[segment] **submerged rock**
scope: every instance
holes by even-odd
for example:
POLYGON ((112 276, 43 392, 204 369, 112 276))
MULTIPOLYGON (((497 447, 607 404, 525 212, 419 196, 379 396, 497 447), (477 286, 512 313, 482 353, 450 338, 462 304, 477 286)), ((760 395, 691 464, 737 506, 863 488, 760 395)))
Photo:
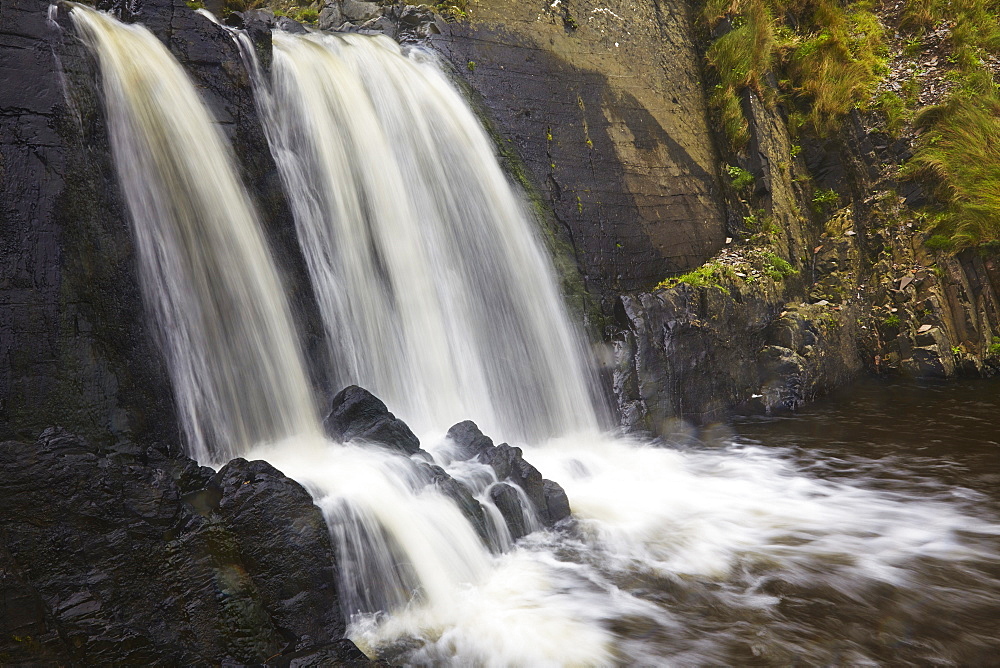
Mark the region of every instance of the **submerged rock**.
POLYGON ((509 481, 522 489, 534 506, 540 518, 545 525, 550 526, 570 516, 570 509, 565 493, 557 482, 543 479, 539 471, 523 458, 522 449, 505 444, 494 445, 491 439, 483 434, 474 422, 464 421, 450 428, 447 435, 457 446, 465 459, 477 458, 480 462, 493 467, 499 481, 509 481))
POLYGON ((524 517, 520 497, 515 489, 507 483, 499 482, 490 489, 489 495, 503 517, 511 534, 511 539, 516 540, 530 533, 530 529, 524 517))
POLYGON ((345 388, 334 397, 329 415, 324 421, 325 432, 335 440, 343 442, 358 440, 381 444, 401 451, 409 455, 420 451, 419 440, 404 422, 393 416, 382 401, 363 388, 353 385, 345 388))
POLYGON ((266 463, 235 460, 214 474, 173 449, 157 446, 148 450, 129 445, 102 450, 63 430, 49 429, 34 443, 0 442, 0 637, 0 664, 144 665, 161 663, 192 665, 229 663, 289 665, 315 661, 335 665, 368 663, 350 641, 342 640, 345 627, 336 592, 336 561, 323 517, 304 489, 266 463))
POLYGON ((484 543, 489 544, 489 538, 486 515, 482 505, 475 499, 467 486, 452 477, 441 467, 425 463, 424 465, 432 478, 432 483, 446 496, 452 499, 463 514, 473 526, 479 536, 483 539, 484 543))

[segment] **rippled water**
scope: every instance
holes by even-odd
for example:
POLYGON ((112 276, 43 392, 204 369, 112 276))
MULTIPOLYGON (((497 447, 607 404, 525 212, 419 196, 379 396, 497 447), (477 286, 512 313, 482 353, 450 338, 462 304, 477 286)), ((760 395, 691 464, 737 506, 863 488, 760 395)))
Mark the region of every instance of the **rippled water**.
MULTIPOLYGON (((1000 642, 1000 543, 996 531, 1000 508, 1000 385, 995 381, 930 383, 864 380, 794 415, 737 418, 727 439, 725 429, 710 430, 707 446, 728 439, 727 449, 762 450, 818 481, 856 491, 873 515, 857 527, 872 532, 867 546, 859 544, 854 559, 859 562, 872 557, 872 548, 899 549, 896 540, 927 531, 927 540, 917 552, 902 551, 888 561, 898 571, 890 578, 849 577, 838 583, 838 574, 846 569, 833 554, 829 563, 819 558, 798 574, 748 561, 745 573, 725 583, 724 589, 752 591, 776 597, 760 616, 730 620, 737 632, 729 650, 731 659, 762 663, 858 663, 866 661, 895 664, 996 665, 1000 642), (914 511, 894 516, 893 505, 914 511), (941 531, 959 516, 967 518, 941 531)), ((694 624, 708 631, 723 615, 723 606, 694 624)), ((817 523, 818 532, 832 529, 827 521, 817 523)))

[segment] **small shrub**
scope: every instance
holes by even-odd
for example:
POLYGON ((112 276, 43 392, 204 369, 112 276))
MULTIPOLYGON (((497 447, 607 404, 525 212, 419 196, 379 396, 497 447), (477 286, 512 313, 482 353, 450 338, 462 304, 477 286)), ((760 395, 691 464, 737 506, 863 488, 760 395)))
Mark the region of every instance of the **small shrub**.
POLYGON ((891 314, 884 320, 884 324, 888 327, 893 328, 899 327, 901 323, 901 320, 899 316, 895 314, 891 314))
POLYGON ((774 280, 779 281, 798 273, 787 260, 773 253, 768 253, 764 256, 765 268, 765 272, 774 280))
POLYGON ((936 213, 933 239, 940 249, 945 250, 945 239, 950 240, 952 251, 1000 240, 1000 150, 1000 97, 995 90, 992 95, 954 98, 939 106, 921 113, 915 121, 924 131, 918 138, 914 156, 901 172, 903 177, 920 179, 932 187, 938 204, 931 209, 936 213))
POLYGON ((741 95, 748 90, 768 104, 777 98, 777 91, 766 83, 765 75, 775 73, 784 101, 791 107, 789 117, 793 132, 804 126, 822 135, 836 127, 841 117, 855 107, 867 103, 879 82, 887 72, 887 51, 881 25, 869 2, 841 2, 836 0, 706 0, 700 19, 708 30, 715 31, 725 19, 731 28, 712 41, 706 52, 706 60, 719 81, 708 99, 733 148, 739 150, 749 141, 749 128, 740 103, 741 95))
POLYGON ((467 0, 447 0, 431 6, 435 11, 446 19, 452 21, 460 19, 464 19, 468 17, 467 10, 467 0))
POLYGON ((884 91, 875 96, 872 103, 872 107, 882 112, 886 118, 886 130, 894 137, 899 137, 902 131, 913 118, 913 110, 906 98, 894 92, 884 91))
POLYGON ((731 266, 710 262, 680 276, 669 278, 661 281, 653 290, 668 289, 684 283, 696 288, 711 287, 716 288, 729 295, 729 290, 719 283, 723 280, 736 280, 735 271, 731 266))
POLYGON ((315 8, 307 7, 298 11, 295 17, 295 19, 301 23, 314 23, 318 21, 318 12, 315 8))
POLYGON ((839 195, 833 189, 817 189, 814 193, 812 200, 814 207, 817 207, 822 210, 835 205, 839 202, 839 195))
POLYGON ((726 167, 726 172, 730 178, 733 188, 738 191, 743 191, 751 187, 754 182, 754 177, 752 173, 737 166, 730 165, 726 167))

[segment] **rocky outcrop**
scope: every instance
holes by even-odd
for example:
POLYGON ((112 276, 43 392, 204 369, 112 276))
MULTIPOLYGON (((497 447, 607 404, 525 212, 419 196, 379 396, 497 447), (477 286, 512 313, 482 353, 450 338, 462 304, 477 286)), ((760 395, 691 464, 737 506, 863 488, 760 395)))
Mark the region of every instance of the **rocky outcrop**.
POLYGON ((468 487, 452 477, 442 468, 425 462, 422 466, 429 475, 430 481, 440 492, 452 500, 463 514, 469 521, 485 544, 490 545, 486 513, 482 505, 473 496, 468 487))
MULTIPOLYGON (((467 486, 452 477, 441 467, 430 463, 431 455, 419 448, 419 441, 406 424, 394 416, 378 398, 359 386, 348 386, 336 395, 332 402, 331 412, 323 423, 329 437, 342 442, 357 441, 385 446, 405 456, 414 455, 426 477, 426 484, 433 485, 443 494, 453 500, 486 543, 490 544, 485 511, 467 486)), ((531 529, 522 519, 520 496, 510 485, 519 487, 544 525, 550 526, 570 516, 570 507, 565 493, 557 483, 543 479, 539 471, 524 459, 521 449, 504 444, 496 445, 469 420, 453 426, 447 435, 457 447, 457 460, 476 459, 494 469, 498 480, 505 483, 497 486, 489 499, 497 503, 515 539, 527 534, 531 529)))
POLYGON ((681 285, 661 291, 623 295, 615 312, 615 389, 624 427, 659 433, 677 417, 700 423, 716 420, 738 406, 758 410, 792 409, 866 372, 924 378, 995 374, 1000 366, 1000 262, 972 250, 956 255, 926 248, 926 234, 913 219, 912 208, 925 200, 918 183, 898 181, 898 165, 909 157, 909 142, 882 133, 877 119, 854 111, 833 136, 793 148, 780 105, 766 106, 749 93, 744 98, 752 139, 745 152, 725 157, 751 177, 742 191, 729 184, 724 190, 733 245, 709 261, 702 269, 725 266, 734 255, 780 256, 796 274, 776 283, 762 273, 740 272, 714 285, 681 285))
POLYGON ((96 665, 183 664, 326 662, 368 665, 363 655, 343 638, 344 626, 337 599, 335 558, 323 516, 302 487, 263 462, 235 460, 216 473, 165 447, 100 449, 62 430, 45 431, 36 443, 0 443, 0 602, 0 662, 96 665))
MULTIPOLYGON (((494 470, 499 481, 512 483, 523 491, 544 524, 550 526, 570 515, 569 504, 565 493, 557 483, 543 479, 540 472, 523 458, 522 449, 503 443, 495 446, 491 439, 483 434, 473 422, 465 421, 452 426, 447 433, 448 437, 468 459, 475 458, 482 463, 491 466, 494 470)), ((509 493, 502 490, 498 494, 509 500, 509 493)), ((509 513, 500 508, 506 519, 509 513)))
POLYGON ((736 407, 758 410, 793 409, 855 377, 863 368, 856 341, 855 306, 844 307, 827 303, 785 303, 780 285, 764 277, 749 283, 738 277, 719 285, 696 288, 684 283, 668 290, 623 297, 616 312, 620 328, 615 344, 616 365, 614 387, 621 411, 622 423, 627 429, 657 433, 670 432, 673 419, 680 418, 699 425, 722 419, 736 407))

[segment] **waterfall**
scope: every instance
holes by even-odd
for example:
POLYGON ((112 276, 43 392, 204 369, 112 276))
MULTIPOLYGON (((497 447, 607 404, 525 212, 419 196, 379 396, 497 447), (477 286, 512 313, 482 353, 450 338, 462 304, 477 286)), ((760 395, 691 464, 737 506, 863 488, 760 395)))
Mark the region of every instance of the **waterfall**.
MULTIPOLYGON (((589 398, 587 356, 561 305, 551 267, 480 126, 430 56, 414 48, 406 52, 384 38, 274 34, 274 68, 267 80, 251 60, 251 74, 331 341, 340 381, 366 384, 419 430, 425 450, 485 505, 491 551, 456 505, 433 485, 427 462, 366 444, 335 444, 322 438, 284 292, 226 143, 178 64, 149 32, 77 6, 72 17, 99 59, 112 149, 132 222, 145 300, 168 363, 189 450, 201 461, 219 463, 235 454, 266 459, 305 486, 322 509, 338 547, 341 601, 349 620, 349 635, 366 651, 395 663, 500 666, 875 663, 886 658, 882 646, 862 636, 889 612, 926 625, 961 614, 971 596, 1000 598, 996 519, 975 516, 982 499, 959 488, 942 490, 922 478, 886 485, 888 466, 854 457, 833 461, 863 473, 827 476, 827 454, 775 450, 722 438, 712 447, 675 448, 599 434, 600 414, 589 398), (494 471, 476 462, 453 461, 443 428, 471 416, 494 435, 525 440, 526 457, 567 489, 575 520, 556 531, 536 531, 513 544, 488 497, 494 471)), ((910 632, 885 627, 886 637, 912 647, 910 632)), ((922 657, 953 663, 932 647, 922 657)))
POLYGON ((145 302, 168 365, 177 406, 190 452, 201 462, 223 462, 262 442, 271 442, 296 434, 317 434, 318 421, 283 286, 263 238, 254 208, 238 179, 230 149, 184 71, 159 40, 142 26, 124 25, 103 14, 76 5, 71 12, 73 20, 99 60, 103 94, 114 161, 131 220, 145 302))
POLYGON ((405 53, 389 38, 354 35, 297 35, 275 32, 271 80, 265 81, 245 41, 243 51, 250 61, 269 140, 291 203, 301 244, 325 322, 339 385, 355 383, 372 390, 419 431, 440 430, 470 418, 495 435, 528 443, 575 431, 597 431, 599 420, 591 398, 591 373, 582 344, 566 313, 550 261, 520 198, 516 196, 494 157, 493 145, 473 113, 429 53, 414 48, 405 53))
MULTIPOLYGON (((322 438, 285 294, 246 192, 239 183, 227 144, 178 63, 146 28, 121 24, 104 14, 78 6, 71 14, 83 37, 98 56, 114 160, 130 214, 144 296, 167 362, 190 452, 201 462, 219 464, 236 455, 266 459, 305 485, 323 511, 338 547, 341 601, 346 615, 367 624, 389 611, 423 610, 432 621, 455 609, 461 597, 493 578, 495 558, 459 508, 433 485, 426 464, 378 448, 332 443, 322 438)), ((604 633, 567 608, 536 612, 534 619, 578 638, 593 637, 582 656, 603 655, 604 633)), ((498 511, 482 492, 478 496, 495 517, 498 511)), ((499 548, 511 546, 500 536, 496 542, 499 548)), ((487 467, 472 463, 482 477, 487 467)))

